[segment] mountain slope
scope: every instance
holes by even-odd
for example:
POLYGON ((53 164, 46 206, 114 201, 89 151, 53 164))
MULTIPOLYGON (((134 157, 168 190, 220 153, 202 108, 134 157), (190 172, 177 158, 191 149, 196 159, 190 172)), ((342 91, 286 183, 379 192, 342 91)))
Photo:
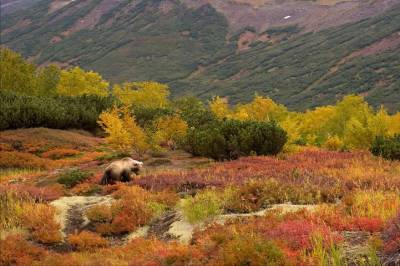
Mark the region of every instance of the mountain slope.
POLYGON ((16 50, 40 64, 56 63, 64 67, 76 65, 97 71, 113 82, 150 79, 168 83, 176 95, 193 94, 206 98, 217 94, 230 97, 233 102, 248 100, 257 92, 271 97, 297 110, 333 102, 337 96, 352 92, 363 93, 373 105, 384 104, 392 110, 398 109, 400 89, 399 78, 400 8, 397 0, 352 1, 336 0, 297 1, 293 0, 229 0, 35 0, 36 4, 22 0, 2 0, 1 7, 14 3, 15 8, 7 13, 1 23, 1 40, 3 44, 16 50))
POLYGON ((380 16, 364 20, 354 24, 333 28, 316 33, 311 33, 283 42, 278 45, 270 45, 261 43, 249 51, 233 55, 218 63, 204 69, 200 72, 173 85, 177 92, 188 91, 207 98, 212 95, 229 95, 234 102, 244 99, 248 100, 257 92, 271 97, 298 109, 334 102, 337 97, 350 92, 364 94, 371 103, 378 105, 383 103, 392 109, 399 108, 400 96, 400 8, 396 8, 380 16))

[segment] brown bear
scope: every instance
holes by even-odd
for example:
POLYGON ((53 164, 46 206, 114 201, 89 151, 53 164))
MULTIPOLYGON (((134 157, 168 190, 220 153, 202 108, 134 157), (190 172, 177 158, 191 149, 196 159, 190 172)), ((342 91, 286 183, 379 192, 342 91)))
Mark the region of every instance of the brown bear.
POLYGON ((129 157, 124 158, 113 162, 105 169, 105 172, 101 180, 100 184, 104 185, 109 184, 113 184, 118 181, 119 182, 127 182, 131 181, 131 176, 133 172, 137 176, 139 172, 143 165, 143 162, 138 161, 133 159, 129 157))

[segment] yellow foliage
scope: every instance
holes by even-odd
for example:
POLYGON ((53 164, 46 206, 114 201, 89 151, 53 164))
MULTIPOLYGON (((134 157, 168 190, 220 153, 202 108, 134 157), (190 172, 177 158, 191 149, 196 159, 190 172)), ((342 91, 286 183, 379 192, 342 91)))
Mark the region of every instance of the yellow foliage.
POLYGON ((156 121, 156 131, 155 136, 156 140, 159 144, 164 142, 168 144, 172 149, 177 141, 184 139, 187 133, 188 126, 186 122, 177 115, 173 116, 168 116, 162 117, 156 121))
POLYGON ((273 120, 278 121, 282 121, 286 117, 288 112, 286 107, 282 105, 275 103, 272 99, 259 96, 255 96, 252 102, 242 105, 237 106, 233 115, 233 118, 241 120, 269 121, 273 120))
POLYGON ((216 117, 221 119, 229 116, 230 112, 228 103, 226 99, 221 98, 217 96, 218 97, 213 98, 213 100, 209 103, 211 111, 215 114, 216 117))
POLYGON ((126 152, 134 151, 140 154, 144 153, 149 147, 146 136, 143 130, 136 122, 134 117, 130 113, 128 108, 121 109, 116 107, 112 109, 104 112, 100 114, 98 122, 100 126, 104 129, 107 135, 106 141, 113 149, 126 152))
POLYGON ((400 134, 400 112, 397 112, 396 114, 390 117, 389 128, 389 130, 388 135, 392 136, 396 134, 400 134))
POLYGON ((136 106, 150 108, 159 108, 168 106, 169 102, 168 99, 169 93, 169 89, 167 85, 162 84, 155 82, 132 82, 130 83, 125 83, 121 85, 115 85, 113 89, 113 93, 124 105, 129 106, 136 106))
POLYGON ((91 71, 86 72, 78 67, 76 67, 69 70, 62 70, 60 74, 60 78, 57 87, 57 92, 62 95, 73 96, 77 96, 87 94, 96 95, 104 97, 108 95, 108 91, 109 83, 102 79, 101 75, 95 72, 91 71))
POLYGON ((347 208, 351 215, 355 216, 368 217, 381 218, 384 222, 392 218, 397 214, 400 207, 400 197, 398 193, 392 192, 370 191, 359 191, 350 198, 345 200, 347 208))
POLYGON ((325 146, 323 147, 329 150, 336 151, 337 151, 343 148, 344 143, 343 142, 337 135, 333 135, 335 136, 329 136, 327 140, 325 142, 323 146, 325 146))

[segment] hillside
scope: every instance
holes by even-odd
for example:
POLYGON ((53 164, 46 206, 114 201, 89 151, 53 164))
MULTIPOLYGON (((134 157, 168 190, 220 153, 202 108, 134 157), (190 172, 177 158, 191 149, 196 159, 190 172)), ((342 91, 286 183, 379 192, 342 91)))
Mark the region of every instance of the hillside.
POLYGON ((26 9, 27 2, 2 0, 1 8, 6 11, 1 27, 1 43, 12 48, 40 64, 56 63, 64 67, 76 65, 95 70, 113 82, 132 80, 155 80, 169 84, 175 95, 193 94, 205 98, 215 95, 229 96, 232 102, 249 100, 256 92, 270 97, 296 110, 333 102, 341 95, 356 92, 365 95, 368 101, 376 107, 383 103, 392 110, 398 109, 400 85, 399 80, 400 8, 395 0, 357 1, 324 0, 312 1, 283 1, 261 0, 257 1, 191 0, 174 1, 170 0, 133 1, 121 0, 42 0, 26 9))

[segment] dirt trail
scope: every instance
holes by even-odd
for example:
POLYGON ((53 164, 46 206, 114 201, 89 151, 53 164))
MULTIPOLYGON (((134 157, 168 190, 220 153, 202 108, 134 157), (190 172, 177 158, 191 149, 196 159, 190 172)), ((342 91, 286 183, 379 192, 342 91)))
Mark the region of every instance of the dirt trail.
POLYGON ((94 205, 106 203, 111 203, 114 199, 110 196, 73 196, 71 197, 63 197, 52 202, 51 201, 51 205, 55 207, 57 212, 56 219, 60 223, 62 233, 64 237, 68 234, 78 231, 82 230, 89 222, 85 214, 85 210, 94 205))
MULTIPOLYGON (((184 217, 180 210, 175 210, 166 213, 154 221, 150 225, 141 228, 127 236, 126 240, 128 241, 137 237, 148 237, 153 236, 163 240, 176 240, 184 244, 189 244, 192 238, 192 236, 195 230, 204 230, 208 225, 204 223, 196 224, 190 224, 184 217)), ((225 214, 214 217, 208 224, 217 223, 222 224, 231 219, 247 217, 257 217, 266 215, 269 212, 273 210, 280 210, 284 213, 293 212, 303 209, 311 211, 315 210, 316 206, 314 205, 304 205, 282 204, 276 204, 267 209, 261 210, 256 212, 241 214, 225 214)))

